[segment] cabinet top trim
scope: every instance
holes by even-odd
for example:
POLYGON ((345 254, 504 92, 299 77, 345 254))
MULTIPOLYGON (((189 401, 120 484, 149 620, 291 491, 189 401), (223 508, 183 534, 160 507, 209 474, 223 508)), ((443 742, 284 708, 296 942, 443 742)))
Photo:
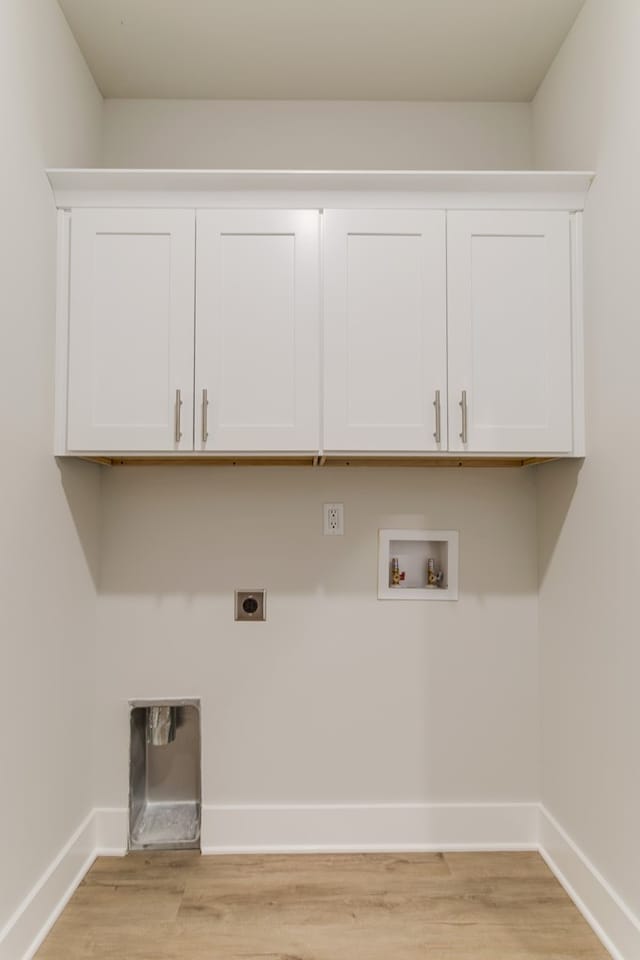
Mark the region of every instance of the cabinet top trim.
POLYGON ((590 172, 558 171, 393 171, 239 170, 49 169, 47 173, 58 207, 119 205, 168 206, 208 206, 241 202, 249 191, 257 205, 289 202, 298 205, 343 205, 352 193, 370 202, 374 193, 383 204, 402 205, 402 196, 411 196, 411 205, 450 207, 511 207, 582 210, 594 175, 590 172))

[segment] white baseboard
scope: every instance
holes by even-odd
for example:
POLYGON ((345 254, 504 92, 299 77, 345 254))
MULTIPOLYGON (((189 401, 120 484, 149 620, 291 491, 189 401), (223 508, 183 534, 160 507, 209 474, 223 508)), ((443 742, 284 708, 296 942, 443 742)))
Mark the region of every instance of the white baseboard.
MULTIPOLYGON (((203 807, 202 850, 204 854, 245 853, 364 852, 523 850, 538 850, 592 928, 615 960, 634 960, 640 956, 640 921, 546 809, 537 803, 480 804, 273 805, 209 805, 203 807)), ((83 822, 0 932, 0 960, 31 959, 96 857, 127 853, 127 810, 123 808, 96 808, 83 822)))
POLYGON ((113 831, 113 819, 109 815, 113 811, 93 810, 85 819, 0 931, 0 960, 31 960, 80 883, 98 855, 122 854, 126 852, 126 811, 125 816, 125 840, 124 849, 114 841, 121 831, 113 831))
POLYGON ((235 853, 339 852, 475 850, 537 849, 538 805, 534 803, 482 804, 379 804, 357 805, 211 805, 203 807, 202 828, 202 850, 208 854, 235 853))
POLYGON ((124 808, 95 808, 93 812, 96 825, 96 856, 124 856, 128 848, 128 810, 124 808))
POLYGON ((634 960, 640 956, 640 921, 625 904, 611 886, 542 804, 540 808, 539 841, 540 852, 550 868, 603 944, 615 960, 634 960))
POLYGON ((92 811, 78 828, 10 918, 0 933, 0 960, 29 960, 35 953, 92 863, 95 857, 95 823, 92 811))
MULTIPOLYGON (((202 812, 202 854, 245 853, 408 851, 537 849, 538 804, 533 803, 511 803, 507 804, 378 804, 356 805, 204 805, 202 812)), ((126 808, 96 808, 98 854, 120 855, 126 852, 128 815, 126 808)))

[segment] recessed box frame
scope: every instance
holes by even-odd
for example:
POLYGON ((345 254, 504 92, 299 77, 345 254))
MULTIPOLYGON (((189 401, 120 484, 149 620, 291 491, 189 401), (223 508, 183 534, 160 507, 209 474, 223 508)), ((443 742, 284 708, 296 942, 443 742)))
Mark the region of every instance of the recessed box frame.
POLYGON ((201 821, 201 760, 200 699, 183 699, 134 700, 129 702, 130 718, 129 830, 128 850, 177 850, 200 849, 201 821), (163 746, 152 746, 147 741, 148 709, 154 706, 174 707, 177 713, 175 739, 163 746))
POLYGON ((380 529, 379 534, 378 599, 407 600, 458 600, 458 575, 459 541, 457 530, 380 529), (443 587, 430 588, 426 587, 427 558, 433 558, 436 562, 436 568, 444 570, 443 587), (405 570, 406 578, 401 586, 391 586, 391 563, 393 556, 400 559, 400 568, 405 570))

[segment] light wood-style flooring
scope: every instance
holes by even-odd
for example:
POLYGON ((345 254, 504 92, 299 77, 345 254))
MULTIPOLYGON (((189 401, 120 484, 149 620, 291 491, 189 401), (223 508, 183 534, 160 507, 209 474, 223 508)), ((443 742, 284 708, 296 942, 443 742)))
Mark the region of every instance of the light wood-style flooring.
POLYGON ((537 853, 477 853, 373 855, 203 856, 193 853, 136 853, 120 859, 100 858, 92 867, 36 956, 38 960, 260 960, 607 960, 606 952, 537 853))

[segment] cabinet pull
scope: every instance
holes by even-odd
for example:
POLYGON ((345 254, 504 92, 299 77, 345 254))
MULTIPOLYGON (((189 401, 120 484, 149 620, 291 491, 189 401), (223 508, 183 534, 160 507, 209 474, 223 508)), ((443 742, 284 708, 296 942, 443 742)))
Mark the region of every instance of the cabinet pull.
POLYGON ((176 389, 175 404, 175 442, 179 443, 182 437, 181 424, 181 412, 182 402, 180 389, 176 389))
POLYGON ((435 390, 435 399, 433 405, 435 409, 435 431, 433 435, 435 440, 438 445, 441 441, 441 413, 440 390, 435 390))
POLYGON ((208 407, 209 403, 208 398, 208 393, 207 389, 202 389, 202 441, 206 442, 208 438, 208 407))
POLYGON ((467 390, 463 390, 461 396, 461 400, 459 404, 461 408, 461 413, 462 429, 459 435, 463 444, 467 444, 468 426, 467 390))

